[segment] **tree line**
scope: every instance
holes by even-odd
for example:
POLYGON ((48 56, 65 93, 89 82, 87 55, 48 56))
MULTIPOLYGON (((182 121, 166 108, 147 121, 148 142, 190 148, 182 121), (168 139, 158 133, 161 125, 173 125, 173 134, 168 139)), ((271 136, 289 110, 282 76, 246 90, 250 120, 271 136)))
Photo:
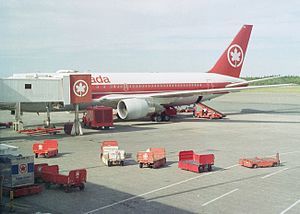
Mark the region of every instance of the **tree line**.
MULTIPOLYGON (((249 85, 264 85, 281 84, 286 84, 290 83, 299 84, 300 86, 300 76, 283 76, 278 78, 266 80, 252 83, 249 85)), ((266 76, 264 77, 245 77, 242 79, 249 80, 253 80, 257 79, 266 78, 266 76)))

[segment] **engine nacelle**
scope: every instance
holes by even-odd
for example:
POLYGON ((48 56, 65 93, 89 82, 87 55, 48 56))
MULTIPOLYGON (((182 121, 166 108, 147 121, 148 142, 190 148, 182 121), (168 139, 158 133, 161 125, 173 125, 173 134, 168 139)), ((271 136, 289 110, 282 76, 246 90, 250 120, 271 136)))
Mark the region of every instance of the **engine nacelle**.
POLYGON ((117 110, 118 114, 121 119, 128 120, 137 119, 145 117, 150 114, 155 112, 155 106, 149 103, 144 99, 132 98, 134 99, 128 99, 120 100, 117 105, 117 110))

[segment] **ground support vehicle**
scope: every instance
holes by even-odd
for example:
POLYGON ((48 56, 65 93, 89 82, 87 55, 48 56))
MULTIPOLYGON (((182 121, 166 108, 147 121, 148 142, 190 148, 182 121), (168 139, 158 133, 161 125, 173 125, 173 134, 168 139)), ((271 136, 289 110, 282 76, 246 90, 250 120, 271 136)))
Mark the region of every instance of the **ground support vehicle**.
POLYGON ((92 107, 88 107, 87 110, 86 114, 83 116, 82 120, 85 127, 92 128, 99 128, 108 129, 113 126, 113 110, 111 107, 97 106, 90 106, 92 107))
POLYGON ((196 103, 194 109, 193 116, 197 118, 210 119, 221 119, 226 116, 226 115, 202 103, 196 103))
POLYGON ((8 154, 0 155, 0 176, 2 176, 2 181, 1 185, 3 186, 3 192, 6 194, 12 194, 11 198, 25 196, 38 193, 42 191, 42 187, 38 185, 34 185, 34 160, 33 156, 27 156, 17 155, 19 156, 8 154))
POLYGON ((104 141, 101 143, 100 150, 100 157, 104 163, 105 164, 110 167, 110 166, 115 165, 119 165, 124 166, 125 160, 125 151, 123 150, 119 150, 118 143, 117 141, 104 141))
POLYGON ((29 135, 35 135, 50 134, 54 134, 52 135, 59 133, 60 133, 60 131, 64 128, 50 128, 38 127, 34 129, 26 129, 18 131, 19 133, 23 133, 29 135))
POLYGON ((42 181, 45 182, 47 188, 48 188, 52 185, 59 185, 59 186, 64 188, 65 192, 70 192, 71 188, 77 188, 77 187, 81 190, 85 189, 85 184, 87 177, 87 173, 86 169, 78 169, 69 171, 68 175, 59 174, 59 166, 57 165, 39 165, 35 167, 35 168, 37 176, 36 178, 41 178, 42 181))
POLYGON ((213 154, 197 154, 193 152, 195 151, 189 150, 187 151, 183 151, 179 152, 179 157, 178 168, 179 168, 190 171, 197 172, 202 172, 206 169, 209 171, 211 171, 214 164, 214 159, 215 159, 213 154))
POLYGON ((32 156, 24 156, 18 155, 20 156, 8 155, 0 155, 0 175, 4 175, 3 183, 3 187, 12 188, 27 186, 35 184, 34 183, 34 157, 32 156))
POLYGON ((33 144, 32 149, 34 154, 37 159, 40 155, 44 155, 43 156, 48 158, 50 157, 53 157, 58 155, 58 141, 56 140, 44 140, 44 142, 42 143, 37 143, 33 144))
POLYGON ((279 166, 280 164, 279 153, 277 153, 275 158, 270 157, 262 158, 257 157, 253 158, 243 158, 239 160, 239 164, 242 166, 250 168, 267 167, 272 167, 279 166))
POLYGON ((142 168, 145 166, 149 167, 150 168, 159 168, 165 165, 166 163, 166 153, 165 148, 150 148, 145 151, 139 151, 137 154, 137 160, 139 164, 139 167, 142 168))

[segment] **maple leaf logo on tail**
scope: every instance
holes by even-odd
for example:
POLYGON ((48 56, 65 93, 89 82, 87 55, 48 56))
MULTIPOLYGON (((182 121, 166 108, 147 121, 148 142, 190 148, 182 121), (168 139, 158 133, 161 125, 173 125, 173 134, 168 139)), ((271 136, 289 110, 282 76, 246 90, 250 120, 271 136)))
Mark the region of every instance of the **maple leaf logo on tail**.
POLYGON ((242 64, 243 60, 243 56, 244 56, 242 48, 239 45, 235 44, 233 45, 228 48, 227 55, 228 61, 233 68, 234 66, 234 68, 238 67, 242 64))

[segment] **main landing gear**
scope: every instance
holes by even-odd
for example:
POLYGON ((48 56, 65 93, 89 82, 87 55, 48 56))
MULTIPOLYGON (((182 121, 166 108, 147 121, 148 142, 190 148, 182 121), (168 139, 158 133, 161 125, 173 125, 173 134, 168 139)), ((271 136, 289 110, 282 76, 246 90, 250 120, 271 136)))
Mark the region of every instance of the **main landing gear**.
POLYGON ((151 115, 151 120, 157 122, 166 121, 170 121, 170 116, 162 114, 156 114, 152 116, 151 115))

